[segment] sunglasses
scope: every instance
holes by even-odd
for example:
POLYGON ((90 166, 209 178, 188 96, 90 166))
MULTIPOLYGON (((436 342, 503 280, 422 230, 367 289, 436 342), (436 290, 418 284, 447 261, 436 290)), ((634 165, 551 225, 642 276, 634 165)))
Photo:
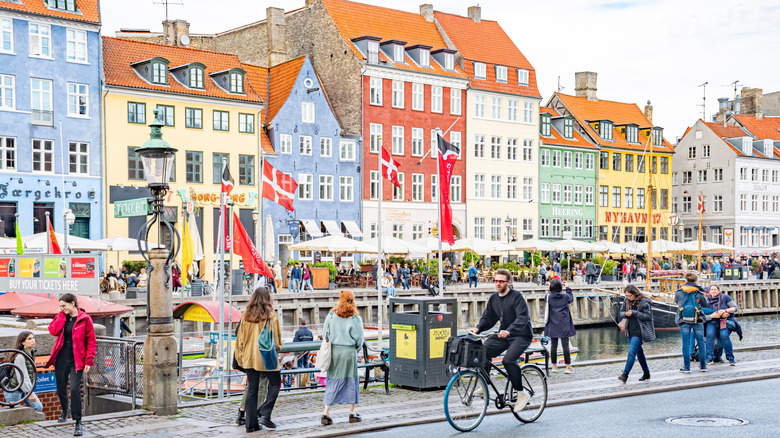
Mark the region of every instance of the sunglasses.
POLYGON ((497 284, 501 284, 508 283, 508 280, 494 280, 494 283, 497 284))

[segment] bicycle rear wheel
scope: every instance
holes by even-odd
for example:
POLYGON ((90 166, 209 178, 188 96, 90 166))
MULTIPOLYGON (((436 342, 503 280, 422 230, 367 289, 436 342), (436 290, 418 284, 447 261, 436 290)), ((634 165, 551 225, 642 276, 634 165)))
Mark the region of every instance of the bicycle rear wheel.
POLYGON ((446 419, 453 428, 462 432, 471 431, 479 425, 485 416, 489 402, 489 390, 484 378, 476 372, 471 370, 463 370, 454 375, 446 387, 444 398, 444 408, 446 419))
MULTIPOLYGON (((529 400, 525 408, 519 412, 512 411, 513 415, 520 421, 526 423, 531 423, 540 417, 546 406, 548 396, 547 381, 544 373, 537 365, 524 365, 522 368, 522 382, 523 388, 530 396, 529 400)), ((510 400, 515 400, 516 392, 511 388, 511 396, 510 400)))

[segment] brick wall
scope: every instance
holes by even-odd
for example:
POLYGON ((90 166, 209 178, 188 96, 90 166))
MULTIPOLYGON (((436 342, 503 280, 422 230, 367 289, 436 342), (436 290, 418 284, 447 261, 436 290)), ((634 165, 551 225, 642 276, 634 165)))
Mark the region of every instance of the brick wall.
MULTIPOLYGON (((43 405, 43 412, 46 416, 46 420, 54 420, 58 418, 61 413, 61 409, 58 397, 56 391, 49 391, 51 392, 35 393, 40 399, 43 405)), ((5 394, 1 396, 5 402, 5 394)))

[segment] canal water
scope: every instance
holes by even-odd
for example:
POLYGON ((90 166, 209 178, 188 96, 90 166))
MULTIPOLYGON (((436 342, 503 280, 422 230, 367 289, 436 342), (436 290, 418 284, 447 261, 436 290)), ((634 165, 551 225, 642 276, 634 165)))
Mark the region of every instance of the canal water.
MULTIPOLYGON (((628 341, 623 333, 615 325, 586 328, 577 328, 577 335, 570 340, 579 350, 577 361, 614 358, 621 358, 626 356, 628 347, 628 341)), ((743 329, 743 338, 741 342, 735 332, 730 337, 735 348, 771 344, 780 344, 780 315, 776 314, 737 317, 743 329)), ((656 331, 656 341, 644 344, 644 352, 649 355, 681 352, 681 338, 679 329, 664 329, 656 331)))

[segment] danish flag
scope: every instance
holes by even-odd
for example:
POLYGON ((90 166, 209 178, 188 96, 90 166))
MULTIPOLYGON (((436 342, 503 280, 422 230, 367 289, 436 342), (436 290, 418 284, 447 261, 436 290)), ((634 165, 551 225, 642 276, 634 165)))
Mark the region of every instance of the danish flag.
POLYGON ((293 203, 298 184, 292 177, 287 175, 271 166, 268 160, 264 160, 263 167, 263 183, 262 196, 283 206, 290 211, 294 211, 293 203))
POLYGON ((382 148, 382 156, 381 160, 382 166, 382 173, 383 177, 391 181, 396 187, 401 188, 401 185, 398 176, 399 175, 398 168, 400 165, 390 154, 383 146, 382 148))
POLYGON ((700 193, 700 195, 698 199, 698 204, 697 209, 701 214, 705 213, 705 207, 702 193, 700 193))

